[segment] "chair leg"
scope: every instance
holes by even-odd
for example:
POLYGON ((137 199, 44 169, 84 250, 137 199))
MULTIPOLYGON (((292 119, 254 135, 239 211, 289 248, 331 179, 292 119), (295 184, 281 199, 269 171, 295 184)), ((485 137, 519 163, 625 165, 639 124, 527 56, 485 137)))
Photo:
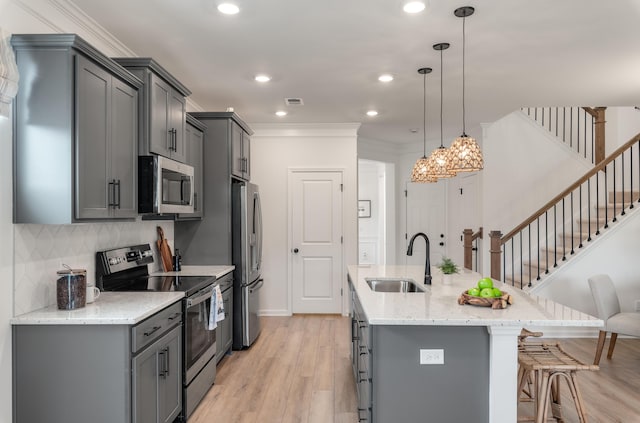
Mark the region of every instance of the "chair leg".
POLYGON ((617 338, 617 333, 612 332, 611 336, 608 350, 607 359, 611 359, 614 349, 617 338))
POLYGON ((579 389, 577 379, 577 371, 570 371, 570 380, 567 380, 576 408, 578 414, 579 422, 582 423, 588 423, 586 410, 585 410, 583 401, 582 396, 579 389))
POLYGON ((596 365, 598 365, 600 360, 601 356, 603 350, 607 332, 605 331, 600 330, 599 335, 594 363, 596 365))
POLYGON ((536 392, 536 423, 541 423, 546 422, 547 409, 547 405, 549 400, 550 391, 550 386, 549 373, 542 370, 537 370, 536 373, 537 373, 536 378, 538 382, 538 388, 536 392))

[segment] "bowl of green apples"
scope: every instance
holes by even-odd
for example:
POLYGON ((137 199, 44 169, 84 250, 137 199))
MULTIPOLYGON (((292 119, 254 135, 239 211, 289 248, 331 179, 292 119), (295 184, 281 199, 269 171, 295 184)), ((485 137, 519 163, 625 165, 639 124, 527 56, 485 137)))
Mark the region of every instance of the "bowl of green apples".
POLYGON ((458 299, 458 304, 463 305, 467 304, 477 306, 490 307, 493 309, 504 309, 513 302, 512 297, 507 293, 494 286, 492 278, 484 277, 477 282, 477 285, 463 292, 458 299))

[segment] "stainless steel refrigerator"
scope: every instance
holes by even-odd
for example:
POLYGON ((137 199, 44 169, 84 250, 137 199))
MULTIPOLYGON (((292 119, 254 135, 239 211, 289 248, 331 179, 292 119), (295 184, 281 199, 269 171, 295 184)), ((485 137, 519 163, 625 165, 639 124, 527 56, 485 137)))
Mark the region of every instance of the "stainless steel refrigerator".
POLYGON ((254 342, 260 332, 260 325, 258 314, 260 307, 259 292, 264 283, 261 276, 262 248, 262 222, 260 196, 257 185, 247 182, 233 181, 232 186, 232 254, 235 267, 234 274, 233 339, 233 348, 237 350, 248 347, 254 342))

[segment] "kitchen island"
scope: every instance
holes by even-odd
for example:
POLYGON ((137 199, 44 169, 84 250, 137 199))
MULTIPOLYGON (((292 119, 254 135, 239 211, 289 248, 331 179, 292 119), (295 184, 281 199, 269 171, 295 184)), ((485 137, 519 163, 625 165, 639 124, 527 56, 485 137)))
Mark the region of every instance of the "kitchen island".
POLYGON ((499 423, 511 423, 517 420, 517 338, 523 327, 566 326, 597 327, 603 325, 601 320, 546 299, 530 295, 516 288, 500 283, 495 285, 512 296, 513 304, 501 310, 456 303, 460 294, 475 285, 482 275, 467 270, 455 275, 446 284, 441 273, 434 268, 432 285, 423 285, 424 270, 422 266, 354 266, 348 266, 350 290, 352 295, 354 347, 352 353, 359 398, 359 416, 369 422, 393 421, 422 421, 428 416, 434 421, 443 422, 467 421, 499 423), (365 280, 379 278, 413 279, 425 292, 404 293, 374 292, 365 280))

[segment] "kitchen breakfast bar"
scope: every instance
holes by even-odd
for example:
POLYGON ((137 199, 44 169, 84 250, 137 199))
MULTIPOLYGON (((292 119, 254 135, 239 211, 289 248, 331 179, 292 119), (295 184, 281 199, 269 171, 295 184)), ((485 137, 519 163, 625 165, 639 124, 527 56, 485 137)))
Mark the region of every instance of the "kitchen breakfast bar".
POLYGON ((601 327, 601 320, 549 300, 528 294, 517 288, 497 282, 496 286, 512 296, 513 304, 504 309, 458 304, 457 300, 461 293, 474 286, 482 275, 466 270, 448 280, 434 267, 432 285, 423 285, 424 271, 422 266, 352 266, 348 267, 352 315, 353 365, 358 391, 358 417, 368 422, 401 421, 423 421, 428 416, 428 421, 447 422, 466 421, 500 423, 511 423, 517 420, 517 395, 518 337, 522 328, 567 327, 601 327), (377 292, 367 283, 367 279, 411 279, 419 286, 417 292, 377 292))

